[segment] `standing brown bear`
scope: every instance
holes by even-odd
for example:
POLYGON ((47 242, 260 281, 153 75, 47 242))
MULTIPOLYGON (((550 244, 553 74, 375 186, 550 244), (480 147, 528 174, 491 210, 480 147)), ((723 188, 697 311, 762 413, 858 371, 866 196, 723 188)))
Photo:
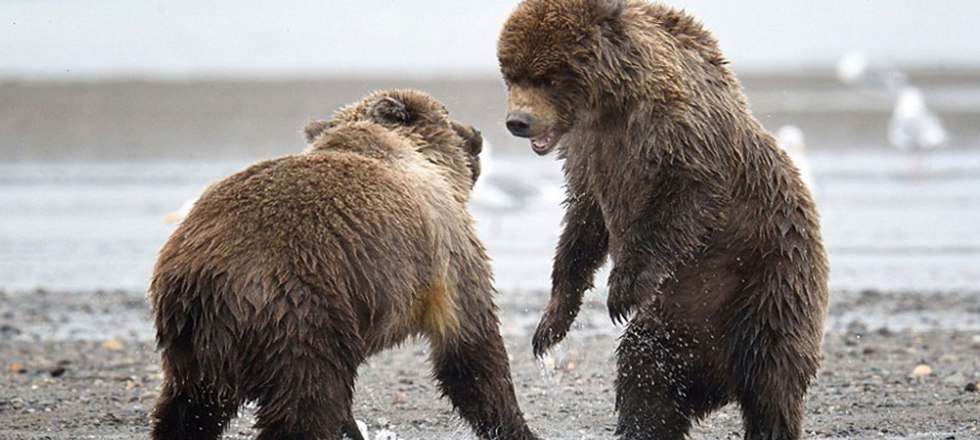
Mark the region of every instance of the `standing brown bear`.
POLYGON ((597 270, 609 253, 613 263, 609 281, 608 310, 614 321, 630 319, 618 349, 617 406, 619 413, 617 433, 628 439, 683 439, 693 423, 728 402, 740 403, 747 439, 795 439, 801 437, 806 393, 818 367, 828 295, 828 268, 815 204, 789 159, 749 111, 740 84, 730 72, 715 40, 698 22, 683 12, 637 0, 527 0, 520 4, 505 23, 498 44, 498 59, 509 92, 506 125, 515 136, 530 138, 533 150, 541 156, 557 148, 567 181, 566 215, 554 262, 552 294, 532 341, 538 356, 565 337, 597 270))
POLYGON ((360 439, 351 410, 356 370, 366 357, 418 334, 430 340, 434 377, 460 414, 483 439, 533 439, 520 410, 512 387, 507 354, 499 332, 488 260, 465 206, 477 174, 482 140, 476 129, 450 121, 443 106, 427 95, 406 89, 376 93, 339 111, 330 121, 310 121, 305 132, 311 144, 304 153, 260 162, 209 187, 164 246, 155 267, 150 292, 164 377, 161 394, 153 412, 153 439, 216 439, 244 401, 256 401, 259 439, 360 439))

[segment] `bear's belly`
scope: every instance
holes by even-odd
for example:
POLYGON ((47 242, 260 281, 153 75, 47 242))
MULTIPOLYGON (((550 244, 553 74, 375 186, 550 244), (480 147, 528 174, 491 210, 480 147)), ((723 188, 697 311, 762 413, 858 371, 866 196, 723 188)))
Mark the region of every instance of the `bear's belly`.
POLYGON ((715 254, 716 255, 706 255, 685 266, 679 267, 675 272, 675 276, 664 283, 659 296, 660 310, 666 318, 678 323, 685 322, 694 326, 706 326, 718 328, 722 323, 718 317, 719 313, 730 302, 730 298, 737 293, 743 282, 736 268, 737 263, 731 256, 715 254))

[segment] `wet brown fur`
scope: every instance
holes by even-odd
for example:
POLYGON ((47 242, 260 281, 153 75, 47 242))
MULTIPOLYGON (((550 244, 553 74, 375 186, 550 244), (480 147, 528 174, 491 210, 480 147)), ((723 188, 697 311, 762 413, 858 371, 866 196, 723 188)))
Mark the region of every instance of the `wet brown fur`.
POLYGON ((555 256, 552 294, 532 342, 538 356, 565 337, 597 270, 609 254, 613 263, 609 281, 608 310, 615 321, 630 319, 618 350, 617 405, 619 416, 617 433, 628 439, 675 439, 685 437, 692 423, 728 402, 740 403, 747 439, 796 439, 801 436, 806 392, 818 368, 828 296, 828 267, 815 204, 790 160, 750 112, 740 86, 709 33, 687 13, 637 0, 528 0, 519 5, 504 25, 498 44, 498 59, 509 93, 510 113, 523 112, 531 118, 527 137, 537 137, 554 127, 562 136, 556 148, 568 183, 564 228, 555 256))
POLYGON ((305 132, 310 145, 303 153, 260 162, 209 187, 160 252, 149 289, 165 381, 153 414, 153 439, 216 439, 244 402, 256 401, 259 439, 360 439, 351 410, 357 368, 368 356, 417 335, 429 340, 434 374, 442 391, 482 439, 535 439, 527 428, 512 388, 507 355, 499 332, 488 260, 465 206, 479 171, 480 133, 471 127, 450 121, 444 107, 426 94, 408 90, 381 91, 339 111, 331 120, 308 122, 305 132))

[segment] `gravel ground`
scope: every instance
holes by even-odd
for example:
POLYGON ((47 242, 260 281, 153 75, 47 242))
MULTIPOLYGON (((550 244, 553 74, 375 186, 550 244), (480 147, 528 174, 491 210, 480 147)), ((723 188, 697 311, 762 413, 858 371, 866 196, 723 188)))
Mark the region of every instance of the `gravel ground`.
MULTIPOLYGON (((836 292, 824 345, 825 362, 809 396, 806 429, 809 438, 852 439, 980 439, 980 393, 975 392, 980 374, 980 310, 975 295, 865 292, 836 292), (915 318, 890 322, 885 317, 898 315, 913 310, 915 318), (954 312, 960 315, 952 327, 944 317, 954 312)), ((148 415, 161 380, 146 304, 141 292, 38 292, 0 295, 0 384, 0 439, 139 438, 148 436, 148 415)), ((518 397, 533 429, 546 438, 563 439, 611 438, 615 422, 613 385, 617 329, 606 323, 602 297, 593 297, 586 303, 582 323, 547 360, 534 360, 529 351, 530 326, 545 299, 542 292, 500 294, 502 329, 508 345, 518 397)), ((439 398, 428 369, 425 344, 413 342, 373 357, 361 368, 355 402, 355 417, 366 422, 372 432, 385 428, 405 439, 473 439, 470 429, 455 416, 446 400, 439 398)), ((737 407, 729 406, 704 420, 693 432, 694 439, 737 439, 742 437, 737 407)), ((246 408, 226 432, 225 439, 253 438, 251 409, 246 408)))

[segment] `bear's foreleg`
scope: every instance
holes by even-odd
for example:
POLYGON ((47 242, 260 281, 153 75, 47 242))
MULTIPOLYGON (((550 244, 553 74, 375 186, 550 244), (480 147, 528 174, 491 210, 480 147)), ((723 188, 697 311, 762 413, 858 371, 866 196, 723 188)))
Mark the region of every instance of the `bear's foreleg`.
POLYGON ((580 309, 584 292, 592 287, 595 271, 604 263, 608 248, 608 235, 601 211, 593 199, 581 195, 569 198, 568 209, 565 215, 564 228, 560 237, 552 273, 552 290, 550 299, 545 309, 532 339, 533 352, 538 358, 554 345, 564 339, 580 309))
POLYGON ((448 397, 462 418, 470 424, 480 439, 491 440, 525 440, 538 439, 527 426, 516 399, 511 378, 507 353, 497 329, 498 325, 496 319, 488 318, 484 322, 470 321, 463 324, 463 333, 448 341, 433 344, 432 363, 443 394, 448 397), (467 328, 478 325, 482 328, 467 328))

